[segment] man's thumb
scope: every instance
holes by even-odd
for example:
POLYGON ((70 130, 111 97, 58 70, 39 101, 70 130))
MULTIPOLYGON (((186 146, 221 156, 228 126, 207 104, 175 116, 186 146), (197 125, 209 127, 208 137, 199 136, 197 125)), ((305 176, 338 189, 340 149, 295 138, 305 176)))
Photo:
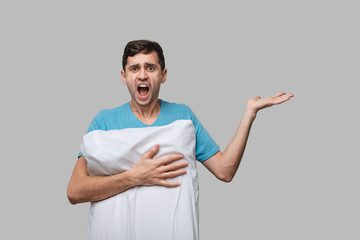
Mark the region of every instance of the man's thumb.
POLYGON ((149 150, 144 154, 146 158, 148 158, 152 159, 156 154, 159 150, 159 144, 154 145, 150 150, 149 150))

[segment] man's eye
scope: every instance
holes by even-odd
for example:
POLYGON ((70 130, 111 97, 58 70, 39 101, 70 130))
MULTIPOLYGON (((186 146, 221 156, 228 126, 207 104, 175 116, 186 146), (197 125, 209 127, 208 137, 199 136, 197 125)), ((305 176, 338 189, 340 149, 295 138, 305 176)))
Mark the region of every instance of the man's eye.
POLYGON ((152 66, 149 66, 148 69, 150 71, 152 71, 156 69, 152 66))
POLYGON ((130 71, 136 71, 137 69, 137 67, 132 67, 131 66, 130 71))

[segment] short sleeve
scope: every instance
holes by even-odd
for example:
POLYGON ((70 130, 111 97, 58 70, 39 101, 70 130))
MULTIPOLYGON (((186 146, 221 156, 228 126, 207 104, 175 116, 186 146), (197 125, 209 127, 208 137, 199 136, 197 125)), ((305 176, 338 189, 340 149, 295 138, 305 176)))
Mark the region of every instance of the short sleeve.
POLYGON ((193 112, 189 109, 190 113, 190 116, 195 128, 196 134, 196 159, 201 162, 202 162, 208 159, 218 152, 220 149, 219 147, 207 131, 200 122, 193 112))
POLYGON ((106 124, 102 115, 103 115, 103 111, 100 111, 94 118, 90 124, 90 125, 87 132, 88 133, 95 130, 107 130, 106 125, 106 124))

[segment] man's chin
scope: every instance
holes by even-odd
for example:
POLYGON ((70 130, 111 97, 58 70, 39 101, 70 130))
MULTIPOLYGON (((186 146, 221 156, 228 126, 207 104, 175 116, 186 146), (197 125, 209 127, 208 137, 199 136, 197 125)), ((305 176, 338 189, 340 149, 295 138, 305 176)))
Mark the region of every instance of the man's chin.
POLYGON ((157 99, 153 99, 149 96, 146 98, 136 97, 137 98, 133 99, 135 103, 136 102, 137 105, 143 107, 150 106, 152 102, 153 102, 157 99))

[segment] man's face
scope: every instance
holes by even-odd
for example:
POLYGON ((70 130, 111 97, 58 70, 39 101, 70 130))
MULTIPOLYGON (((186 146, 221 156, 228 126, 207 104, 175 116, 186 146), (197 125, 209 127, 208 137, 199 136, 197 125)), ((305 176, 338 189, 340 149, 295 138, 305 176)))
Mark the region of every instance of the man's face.
POLYGON ((153 102, 157 100, 159 95, 160 85, 166 81, 167 70, 165 69, 161 72, 161 67, 158 61, 158 54, 154 51, 148 54, 140 53, 133 56, 127 58, 127 64, 124 70, 121 71, 122 78, 125 85, 127 86, 132 99, 135 103, 141 106, 146 106, 153 102))

